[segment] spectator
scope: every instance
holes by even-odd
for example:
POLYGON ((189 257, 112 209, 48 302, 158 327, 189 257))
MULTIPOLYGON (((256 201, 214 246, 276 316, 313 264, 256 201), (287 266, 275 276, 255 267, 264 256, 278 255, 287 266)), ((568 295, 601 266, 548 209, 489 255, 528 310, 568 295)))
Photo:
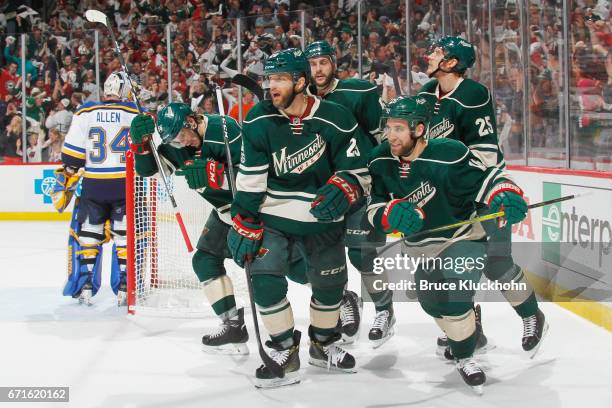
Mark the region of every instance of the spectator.
POLYGON ((6 143, 5 147, 4 158, 6 163, 12 163, 19 162, 22 156, 17 152, 21 152, 22 125, 22 118, 18 115, 14 115, 9 124, 6 128, 5 139, 6 143))
POLYGON ((73 114, 68 109, 70 105, 70 101, 66 98, 64 98, 56 104, 56 109, 50 112, 48 117, 45 122, 45 127, 48 129, 52 129, 57 128, 60 133, 64 135, 66 134, 70 126, 72 119, 73 114))
MULTIPOLYGON (((249 91, 243 88, 243 93, 242 114, 244 119, 251 108, 255 105, 254 98, 253 94, 249 91)), ((238 121, 239 119, 239 106, 236 102, 228 114, 233 118, 238 121)))
POLYGON ((13 96, 16 90, 20 90, 21 84, 20 76, 17 73, 17 63, 13 62, 9 62, 7 67, 3 69, 0 74, 0 99, 3 101, 8 101, 7 96, 13 96))
POLYGON ((64 135, 56 128, 54 128, 49 131, 49 137, 47 141, 42 145, 43 149, 43 160, 46 162, 61 162, 61 151, 64 139, 64 135))

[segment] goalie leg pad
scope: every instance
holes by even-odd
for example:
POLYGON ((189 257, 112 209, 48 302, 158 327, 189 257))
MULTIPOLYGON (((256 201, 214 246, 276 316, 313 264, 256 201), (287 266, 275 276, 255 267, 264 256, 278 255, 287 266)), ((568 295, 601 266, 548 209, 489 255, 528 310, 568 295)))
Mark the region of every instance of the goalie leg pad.
MULTIPOLYGON (((78 235, 80 247, 78 252, 80 267, 80 275, 79 282, 83 284, 89 280, 93 286, 92 293, 94 296, 100 288, 101 280, 101 262, 102 258, 100 255, 102 251, 101 245, 105 241, 106 237, 104 233, 104 224, 91 224, 87 219, 81 226, 78 235)), ((78 284, 77 290, 79 293, 83 285, 78 284)))
POLYGON ((114 243, 113 248, 113 254, 111 264, 111 287, 114 293, 117 294, 119 289, 122 285, 125 287, 127 281, 126 272, 127 258, 126 221, 124 215, 121 220, 112 220, 110 228, 110 232, 113 238, 114 243))

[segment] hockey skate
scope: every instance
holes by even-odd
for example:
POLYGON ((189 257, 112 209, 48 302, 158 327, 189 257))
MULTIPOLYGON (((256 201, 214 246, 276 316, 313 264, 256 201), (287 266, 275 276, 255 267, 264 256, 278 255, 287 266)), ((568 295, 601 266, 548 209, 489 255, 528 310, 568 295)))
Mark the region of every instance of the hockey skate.
MULTIPOLYGON (((480 305, 476 305, 474 308, 476 324, 477 340, 475 349, 474 354, 483 354, 488 351, 492 350, 495 346, 489 343, 487 338, 483 331, 482 327, 481 318, 481 310, 480 305)), ((450 361, 454 361, 454 357, 451 349, 448 345, 448 338, 444 335, 447 345, 444 349, 443 354, 444 358, 450 361)), ((440 345, 440 341, 438 341, 438 346, 440 345)), ((441 338, 439 336, 438 340, 441 338)))
POLYGON ((369 339, 373 344, 373 348, 377 348, 381 346, 391 338, 394 334, 394 327, 396 320, 392 309, 384 310, 377 313, 372 326, 369 332, 369 339))
POLYGON ((310 353, 309 364, 330 370, 346 372, 347 373, 355 373, 355 360, 353 356, 335 344, 341 337, 340 333, 336 333, 326 341, 322 342, 316 339, 311 326, 309 329, 310 342, 309 355, 310 353))
POLYGON ((210 353, 233 355, 246 355, 250 353, 247 345, 248 335, 244 321, 244 309, 240 308, 237 315, 229 319, 223 321, 221 325, 212 333, 202 336, 203 350, 210 353))
POLYGON ((127 286, 126 284, 122 282, 119 287, 118 289, 117 296, 117 303, 118 307, 127 306, 127 286))
POLYGON ((79 293, 78 300, 79 304, 83 304, 88 306, 92 306, 93 304, 93 288, 91 283, 89 282, 88 282, 84 284, 80 294, 79 293))
POLYGON ((538 308, 536 314, 522 319, 523 321, 523 326, 522 349, 528 353, 530 358, 533 359, 538 352, 544 338, 548 330, 548 324, 543 313, 538 308))
POLYGON ((362 311, 363 309, 363 301, 354 291, 345 290, 340 310, 340 318, 338 322, 338 327, 339 331, 342 335, 342 341, 346 344, 353 344, 358 338, 362 311))
POLYGON ((466 384, 471 387, 478 395, 483 395, 483 386, 486 380, 486 376, 484 372, 480 366, 476 363, 472 357, 461 359, 456 360, 456 368, 459 373, 466 384))
POLYGON ((285 350, 280 344, 269 341, 266 342, 266 346, 272 349, 269 356, 283 369, 284 377, 276 377, 272 372, 265 364, 260 366, 256 371, 255 387, 260 388, 275 388, 287 385, 295 384, 300 382, 299 370, 300 366, 299 353, 299 345, 302 332, 295 330, 293 336, 293 345, 285 350))

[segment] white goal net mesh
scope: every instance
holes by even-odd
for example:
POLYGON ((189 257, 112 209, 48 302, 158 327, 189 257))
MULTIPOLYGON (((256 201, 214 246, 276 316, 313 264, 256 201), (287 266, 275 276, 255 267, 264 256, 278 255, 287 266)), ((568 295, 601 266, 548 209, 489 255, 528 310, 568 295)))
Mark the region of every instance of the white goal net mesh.
MULTIPOLYGON (((161 179, 155 176, 147 178, 137 176, 133 170, 133 163, 128 159, 127 185, 127 195, 132 197, 127 200, 128 223, 128 307, 129 313, 185 316, 192 315, 213 315, 214 313, 205 296, 202 283, 200 283, 192 267, 192 259, 193 253, 189 253, 179 228, 171 202, 161 179)), ((188 188, 184 178, 169 176, 169 186, 179 208, 194 249, 213 207, 196 192, 188 188)), ((227 273, 233 281, 236 297, 246 296, 247 292, 244 271, 233 266, 233 261, 226 260, 227 273)))

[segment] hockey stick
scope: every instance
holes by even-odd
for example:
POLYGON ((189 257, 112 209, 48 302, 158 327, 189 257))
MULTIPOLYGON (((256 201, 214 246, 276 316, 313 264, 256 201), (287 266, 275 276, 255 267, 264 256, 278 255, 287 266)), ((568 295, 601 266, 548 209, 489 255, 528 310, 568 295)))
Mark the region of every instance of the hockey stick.
POLYGON ((247 89, 257 97, 259 101, 264 100, 264 91, 262 87, 254 80, 246 75, 240 74, 236 74, 231 80, 232 83, 238 85, 247 89))
MULTIPOLYGON (((256 309, 254 301, 254 293, 251 280, 250 265, 250 259, 245 262, 245 272, 253 321, 258 347, 259 354, 264 363, 270 370, 273 374, 280 378, 284 378, 284 373, 282 369, 265 351, 262 344, 256 309)), ((218 85, 215 90, 216 94, 219 113, 221 117, 222 123, 224 141, 228 165, 229 181, 228 179, 233 198, 236 194, 236 189, 232 163, 232 159, 224 109, 222 93, 221 89, 218 85)))
MULTIPOLYGON (((450 230, 466 225, 474 224, 480 222, 500 218, 505 216, 505 211, 500 211, 451 224, 450 224, 421 231, 402 238, 396 241, 384 246, 378 254, 379 256, 394 246, 406 241, 409 240, 434 233, 450 230)), ((590 194, 588 193, 581 194, 574 194, 529 205, 527 209, 533 209, 581 197, 590 194)))
MULTIPOLYGON (((129 72, 112 28, 109 21, 104 13, 98 10, 87 10, 84 17, 90 22, 103 24, 110 32, 111 38, 115 46, 115 51, 122 67, 122 69, 130 84, 138 111, 142 114, 143 110, 133 82, 129 75, 129 72)), ((163 167, 153 139, 151 138, 149 141, 152 153, 159 171, 165 190, 170 200, 175 213, 175 217, 179 225, 180 230, 187 247, 188 252, 192 252, 193 248, 180 212, 175 199, 169 186, 168 179, 163 167)), ((157 127, 157 123, 154 125, 157 127)))
POLYGON ((389 73, 392 78, 394 86, 396 92, 396 96, 400 96, 402 95, 401 91, 401 87, 399 81, 397 72, 395 68, 395 65, 392 63, 389 68, 389 73))

